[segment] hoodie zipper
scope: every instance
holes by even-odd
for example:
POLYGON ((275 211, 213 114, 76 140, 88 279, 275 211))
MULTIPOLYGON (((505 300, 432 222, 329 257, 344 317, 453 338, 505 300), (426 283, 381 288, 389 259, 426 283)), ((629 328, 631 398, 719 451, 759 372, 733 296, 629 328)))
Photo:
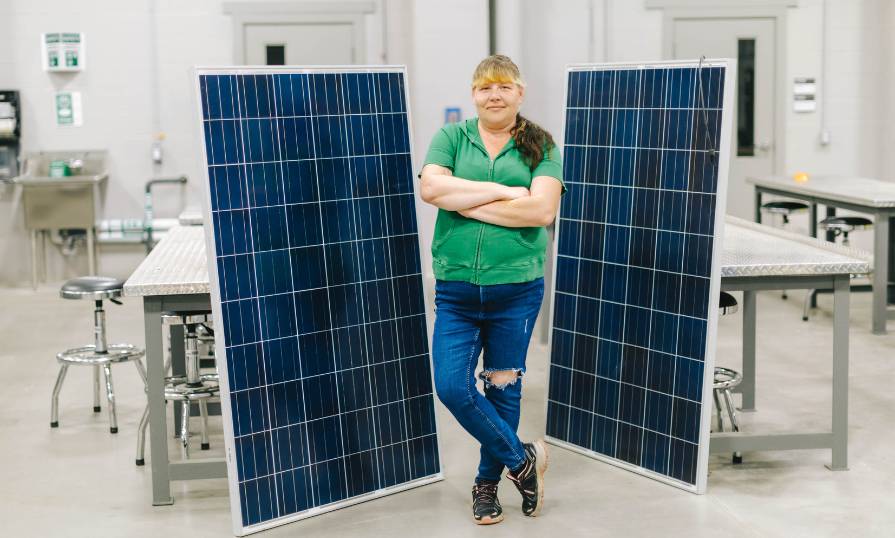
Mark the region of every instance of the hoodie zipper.
MULTIPOLYGON (((489 159, 489 164, 488 181, 493 181, 493 174, 495 161, 511 148, 507 145, 496 155, 494 159, 491 159, 490 155, 484 145, 469 135, 464 127, 464 133, 473 145, 479 148, 489 159)), ((476 254, 473 268, 475 284, 479 284, 480 270, 480 262, 481 248, 483 240, 485 224, 480 222, 479 234, 477 243, 476 254)), ((476 122, 476 128, 478 127, 476 122)))

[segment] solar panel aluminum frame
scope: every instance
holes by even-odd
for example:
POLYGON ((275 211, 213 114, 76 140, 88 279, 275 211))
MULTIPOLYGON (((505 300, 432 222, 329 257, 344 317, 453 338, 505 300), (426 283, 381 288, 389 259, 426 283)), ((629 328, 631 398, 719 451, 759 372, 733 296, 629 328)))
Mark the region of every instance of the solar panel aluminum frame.
MULTIPOLYGON (((718 150, 719 166, 716 191, 716 207, 714 225, 714 245, 712 254, 706 341, 704 360, 703 385, 696 479, 695 485, 675 479, 619 459, 587 449, 545 434, 545 440, 549 443, 696 494, 705 494, 707 486, 710 425, 712 414, 712 390, 719 310, 713 307, 720 295, 721 268, 720 263, 721 241, 724 234, 724 221, 733 120, 733 111, 736 76, 736 59, 703 59, 700 65, 705 68, 724 67, 725 73, 721 107, 722 111, 720 141, 718 150)), ((568 64, 566 70, 566 81, 564 85, 562 134, 566 132, 569 74, 576 71, 589 71, 598 68, 606 70, 617 70, 645 68, 682 67, 698 68, 700 60, 672 60, 671 61, 639 62, 581 63, 568 64)), ((552 351, 557 279, 555 274, 551 284, 551 301, 549 311, 549 331, 547 349, 552 351)), ((557 217, 552 256, 557 260, 561 219, 557 217)), ((550 360, 548 364, 546 387, 550 386, 550 360)), ((549 396, 545 400, 545 417, 549 404, 549 396)))
MULTIPOLYGON (((232 527, 235 536, 243 536, 322 514, 443 480, 443 450, 439 417, 436 409, 434 413, 436 442, 439 456, 439 472, 433 475, 374 491, 327 505, 310 508, 304 511, 253 525, 243 526, 236 458, 235 436, 233 428, 233 413, 229 397, 221 397, 220 401, 223 420, 232 527)), ((201 89, 201 75, 313 74, 334 73, 399 73, 405 76, 404 94, 408 127, 408 139, 411 162, 414 154, 413 133, 406 65, 381 65, 371 66, 357 65, 341 66, 335 65, 306 67, 286 66, 197 66, 192 69, 192 79, 195 85, 195 110, 197 114, 197 136, 200 141, 203 175, 205 186, 202 200, 205 223, 212 223, 211 191, 203 121, 201 89)), ((220 287, 214 255, 216 248, 213 227, 205 225, 205 232, 207 259, 213 320, 216 327, 224 327, 220 287)), ((229 380, 225 344, 222 337, 215 340, 216 363, 220 379, 221 394, 230 394, 229 380)), ((428 343, 431 344, 430 314, 427 307, 425 311, 428 343)), ((434 394, 434 372, 429 349, 430 376, 434 394)), ((418 231, 417 241, 422 253, 422 242, 418 231)))

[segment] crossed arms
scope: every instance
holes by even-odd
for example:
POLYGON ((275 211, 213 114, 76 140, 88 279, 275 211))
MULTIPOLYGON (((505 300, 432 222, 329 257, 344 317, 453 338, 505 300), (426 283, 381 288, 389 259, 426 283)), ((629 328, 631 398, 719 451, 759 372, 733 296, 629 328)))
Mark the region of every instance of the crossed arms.
POLYGON ((421 176, 421 196, 424 201, 445 210, 458 212, 465 217, 492 224, 508 227, 532 227, 547 226, 554 220, 558 207, 562 188, 560 182, 549 176, 538 176, 532 179, 531 188, 511 187, 494 182, 469 180, 453 176, 451 170, 435 164, 428 164, 423 169, 421 176))

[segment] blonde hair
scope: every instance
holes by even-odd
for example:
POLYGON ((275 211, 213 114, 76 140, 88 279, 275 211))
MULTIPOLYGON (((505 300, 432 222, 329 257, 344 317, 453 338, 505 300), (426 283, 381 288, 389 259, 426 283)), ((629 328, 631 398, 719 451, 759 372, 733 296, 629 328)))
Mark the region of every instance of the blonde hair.
POLYGON ((473 73, 472 82, 473 89, 490 84, 497 83, 514 83, 520 86, 525 86, 521 73, 517 65, 508 56, 496 54, 488 57, 480 62, 473 73))

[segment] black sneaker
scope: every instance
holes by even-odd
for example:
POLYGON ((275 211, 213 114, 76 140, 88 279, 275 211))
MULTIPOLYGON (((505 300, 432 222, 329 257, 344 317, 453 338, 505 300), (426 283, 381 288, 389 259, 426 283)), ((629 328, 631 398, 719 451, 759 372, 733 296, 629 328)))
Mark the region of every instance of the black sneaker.
POLYGON ((499 482, 495 481, 481 480, 477 480, 472 490, 473 506, 473 514, 476 524, 483 525, 488 525, 498 523, 503 520, 502 509, 501 505, 497 497, 497 491, 499 482))
POLYGON ((512 471, 507 473, 507 478, 514 483, 522 496, 522 511, 525 516, 534 517, 538 515, 543 505, 544 485, 544 475, 547 469, 548 457, 546 444, 541 440, 537 440, 532 443, 525 443, 526 460, 521 469, 514 473, 512 471))

